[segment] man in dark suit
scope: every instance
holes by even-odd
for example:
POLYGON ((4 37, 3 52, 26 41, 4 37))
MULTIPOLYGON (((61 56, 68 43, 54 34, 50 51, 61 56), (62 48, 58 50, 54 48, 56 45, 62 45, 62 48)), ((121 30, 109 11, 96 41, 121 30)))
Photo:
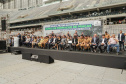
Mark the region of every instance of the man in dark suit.
POLYGON ((101 39, 99 41, 99 46, 98 46, 101 54, 102 52, 103 49, 102 48, 103 46, 104 50, 107 49, 107 39, 105 38, 105 34, 103 34, 101 39))
POLYGON ((57 38, 55 34, 53 37, 53 42, 51 43, 52 49, 55 49, 57 41, 57 38))
POLYGON ((124 47, 125 38, 125 34, 121 32, 123 31, 121 30, 120 29, 120 34, 118 34, 118 37, 120 49, 121 51, 121 44, 123 46, 123 50, 125 50, 124 47))
POLYGON ((24 34, 22 34, 21 37, 21 46, 25 41, 26 39, 24 34))
POLYGON ((31 47, 32 45, 33 40, 34 42, 34 37, 31 37, 30 40, 29 44, 28 42, 28 47, 31 47))
POLYGON ((99 41, 99 37, 98 39, 97 34, 94 34, 94 37, 92 39, 91 44, 90 48, 91 46, 91 51, 94 52, 96 52, 96 48, 97 48, 99 41))
POLYGON ((78 38, 78 34, 77 30, 76 29, 74 34, 76 34, 78 38))
POLYGON ((21 46, 21 34, 19 32, 17 37, 19 38, 19 46, 21 46))
POLYGON ((78 43, 77 35, 76 34, 72 40, 72 46, 73 50, 76 50, 76 46, 78 43))
POLYGON ((54 36, 55 35, 53 31, 52 30, 51 36, 54 36))
POLYGON ((46 44, 46 49, 48 47, 49 50, 53 41, 53 39, 51 35, 50 34, 48 42, 46 44))

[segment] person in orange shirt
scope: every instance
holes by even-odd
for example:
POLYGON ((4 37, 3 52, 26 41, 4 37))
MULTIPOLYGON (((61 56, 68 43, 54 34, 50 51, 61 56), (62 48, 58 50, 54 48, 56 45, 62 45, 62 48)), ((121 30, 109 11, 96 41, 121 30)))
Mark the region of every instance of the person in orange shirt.
POLYGON ((91 42, 89 38, 88 40, 88 36, 85 36, 84 40, 82 44, 83 47, 86 51, 88 49, 89 50, 91 42))
POLYGON ((107 31, 105 31, 105 38, 108 40, 111 38, 107 31))
POLYGON ((34 46, 36 42, 37 44, 37 37, 34 37, 34 40, 32 42, 32 49, 34 46))
POLYGON ((47 35, 44 39, 43 43, 42 44, 42 48, 45 48, 46 46, 47 41, 48 43, 49 37, 47 35))
POLYGON ((84 38, 82 34, 81 36, 78 40, 78 44, 76 45, 77 49, 80 49, 80 46, 82 51, 82 46, 83 48, 82 43, 84 40, 84 38))
POLYGON ((39 48, 40 46, 41 48, 44 41, 44 39, 41 35, 41 39, 39 43, 38 44, 39 48))

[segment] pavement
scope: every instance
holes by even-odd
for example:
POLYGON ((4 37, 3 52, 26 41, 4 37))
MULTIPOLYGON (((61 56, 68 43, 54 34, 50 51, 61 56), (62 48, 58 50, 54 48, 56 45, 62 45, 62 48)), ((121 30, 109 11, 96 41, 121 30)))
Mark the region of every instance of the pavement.
POLYGON ((117 69, 104 67, 89 65, 85 64, 81 64, 77 63, 55 60, 55 62, 51 64, 47 64, 33 61, 25 60, 22 59, 22 55, 12 55, 9 53, 2 53, 4 54, 0 54, 0 84, 126 84, 126 71, 125 69, 122 75, 121 73, 122 69, 117 69))

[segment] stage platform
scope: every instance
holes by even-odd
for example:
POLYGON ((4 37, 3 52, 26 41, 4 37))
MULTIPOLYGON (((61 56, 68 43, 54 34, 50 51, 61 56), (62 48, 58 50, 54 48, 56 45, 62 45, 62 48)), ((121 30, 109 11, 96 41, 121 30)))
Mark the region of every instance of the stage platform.
MULTIPOLYGON (((122 52, 121 53, 120 55, 116 55, 116 53, 112 54, 104 53, 94 53, 88 52, 72 51, 59 50, 57 51, 58 50, 44 49, 34 48, 18 47, 11 47, 10 50, 11 48, 11 52, 15 50, 19 50, 23 53, 24 52, 29 52, 35 55, 48 55, 57 60, 59 60, 73 62, 86 64, 100 66, 113 68, 117 68, 122 69, 124 64, 124 61, 126 61, 126 51, 122 52)), ((77 68, 76 66, 75 68, 77 68)))

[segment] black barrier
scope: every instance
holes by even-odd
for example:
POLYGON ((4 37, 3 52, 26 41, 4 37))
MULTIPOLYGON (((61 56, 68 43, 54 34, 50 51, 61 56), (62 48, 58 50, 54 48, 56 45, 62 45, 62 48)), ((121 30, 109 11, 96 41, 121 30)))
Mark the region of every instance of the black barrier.
POLYGON ((38 61, 41 62, 49 64, 54 62, 54 59, 51 57, 47 55, 38 55, 38 61))
MULTIPOLYGON (((62 51, 58 50, 60 51, 55 50, 41 49, 35 49, 27 48, 15 47, 11 47, 11 51, 18 50, 19 50, 23 53, 24 52, 29 52, 29 53, 37 55, 37 54, 39 55, 44 55, 51 56, 53 59, 65 61, 73 62, 86 64, 93 65, 106 67, 115 68, 123 69, 124 67, 124 62, 126 58, 124 55, 118 55, 120 56, 113 54, 106 54, 102 53, 102 54, 97 53, 83 52, 78 52, 72 51, 70 52, 66 51, 62 51)), ((41 57, 43 56, 39 56, 41 57)), ((40 60, 41 62, 41 59, 40 60)))
POLYGON ((0 40, 0 50, 6 50, 6 41, 0 40))

